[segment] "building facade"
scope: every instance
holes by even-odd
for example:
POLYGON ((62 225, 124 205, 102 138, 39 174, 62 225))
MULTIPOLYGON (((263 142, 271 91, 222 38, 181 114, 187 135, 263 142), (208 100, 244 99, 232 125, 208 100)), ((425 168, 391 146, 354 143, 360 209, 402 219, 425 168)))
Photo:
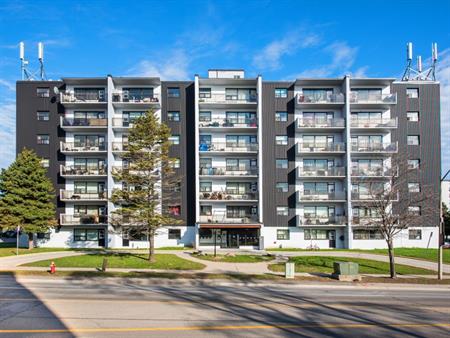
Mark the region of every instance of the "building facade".
MULTIPOLYGON (((171 156, 176 159, 175 171, 181 179, 180 193, 165 207, 183 223, 161 229, 156 238, 156 247, 186 245, 202 248, 217 246, 225 248, 383 248, 385 242, 377 231, 370 227, 370 220, 376 217, 371 207, 371 188, 385 186, 394 172, 408 172, 408 180, 398 199, 405 199, 427 187, 440 191, 440 98, 438 82, 402 82, 387 78, 361 78, 299 79, 293 82, 279 81, 263 81, 262 77, 245 78, 243 70, 210 70, 207 77, 195 76, 193 81, 162 81, 158 78, 117 77, 91 78, 64 78, 60 81, 17 81, 17 151, 30 147, 42 158, 57 192, 56 203, 59 226, 49 234, 36 234, 37 244, 45 246, 137 248, 147 246, 147 240, 130 225, 112 226, 111 216, 116 206, 108 200, 113 190, 128 188, 113 178, 114 170, 130 166, 123 156, 128 143, 127 134, 135 119, 151 108, 172 130, 171 156), (404 168, 392 163, 392 158, 400 154, 408 158, 404 168)), ((438 247, 439 205, 433 201, 423 201, 432 205, 417 205, 418 226, 406 230, 397 237, 395 245, 405 247, 438 247)))

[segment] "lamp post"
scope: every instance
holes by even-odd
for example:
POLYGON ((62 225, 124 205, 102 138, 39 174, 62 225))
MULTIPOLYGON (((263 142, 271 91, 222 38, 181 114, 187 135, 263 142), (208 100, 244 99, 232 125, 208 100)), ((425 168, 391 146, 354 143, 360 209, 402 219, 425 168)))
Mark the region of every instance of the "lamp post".
POLYGON ((438 279, 441 280, 443 279, 443 257, 444 235, 444 223, 442 205, 442 196, 441 189, 442 183, 450 172, 450 168, 446 173, 441 179, 440 182, 441 186, 439 188, 440 193, 439 195, 440 217, 440 226, 439 233, 440 237, 439 239, 438 260, 438 279))

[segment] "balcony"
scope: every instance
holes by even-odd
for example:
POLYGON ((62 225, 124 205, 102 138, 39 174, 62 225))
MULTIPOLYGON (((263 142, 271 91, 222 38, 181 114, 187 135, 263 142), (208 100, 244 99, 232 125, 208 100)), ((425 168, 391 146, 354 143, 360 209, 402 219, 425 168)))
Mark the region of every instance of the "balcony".
POLYGON ((300 217, 302 216, 297 216, 297 226, 306 226, 310 227, 319 226, 327 226, 331 225, 336 226, 345 226, 346 224, 347 218, 344 216, 321 216, 307 215, 309 216, 300 217))
POLYGON ((222 153, 239 153, 237 152, 247 153, 251 152, 256 153, 258 150, 258 143, 238 143, 218 142, 214 142, 209 144, 205 143, 201 143, 199 146, 199 152, 215 153, 213 152, 222 153))
POLYGON ((352 225, 356 225, 369 226, 374 223, 380 224, 378 223, 382 220, 380 217, 372 216, 353 216, 352 219, 352 225))
POLYGON ((297 154, 312 153, 321 153, 326 154, 341 153, 345 153, 345 143, 341 142, 316 143, 299 142, 296 146, 297 148, 297 154))
POLYGON ((245 108, 251 106, 256 107, 258 100, 258 95, 228 95, 224 93, 211 93, 209 96, 199 97, 198 100, 200 106, 206 106, 220 108, 228 107, 232 106, 245 108))
POLYGON ((96 192, 82 193, 66 190, 60 190, 60 200, 63 201, 79 202, 96 201, 107 201, 107 193, 103 191, 104 192, 96 192))
POLYGON ((300 93, 296 95, 295 102, 297 106, 305 108, 311 108, 321 106, 328 107, 326 108, 340 107, 345 104, 345 95, 341 93, 337 94, 317 95, 305 95, 300 93))
POLYGON ((79 215, 61 214, 60 217, 60 225, 107 225, 108 223, 108 217, 105 215, 79 215))
POLYGON ((128 143, 122 142, 113 142, 112 145, 112 152, 115 153, 122 153, 127 151, 128 149, 128 143))
POLYGON ((332 129, 341 129, 345 128, 345 119, 341 118, 323 119, 325 118, 298 118, 296 121, 296 126, 298 130, 307 129, 323 128, 332 129))
POLYGON ((65 154, 87 154, 106 153, 107 149, 106 148, 106 144, 82 144, 71 142, 61 142, 60 145, 60 151, 65 154))
POLYGON ((258 217, 259 216, 253 215, 246 215, 239 217, 233 218, 225 216, 212 216, 200 215, 198 221, 201 223, 208 223, 212 224, 216 223, 221 224, 246 224, 257 223, 259 222, 258 217))
POLYGON ((228 167, 223 166, 221 167, 208 167, 200 168, 199 171, 199 175, 202 176, 210 176, 233 177, 239 177, 244 176, 242 177, 257 176, 258 174, 258 168, 241 169, 237 167, 238 168, 228 167))
POLYGON ((393 192, 391 197, 389 192, 384 193, 386 194, 374 192, 373 194, 369 192, 352 192, 351 195, 352 201, 369 202, 377 201, 381 201, 385 199, 386 198, 391 199, 392 203, 398 201, 399 197, 398 192, 394 197, 394 193, 393 192))
POLYGON ((361 177, 368 178, 372 177, 379 178, 388 178, 398 174, 398 168, 386 168, 382 167, 376 168, 364 168, 352 167, 351 171, 351 175, 355 177, 361 177))
POLYGON ((88 106, 91 107, 105 107, 107 103, 106 90, 96 90, 96 91, 81 93, 76 93, 72 91, 60 92, 60 103, 69 108, 72 107, 88 106))
POLYGON ((212 192, 199 192, 200 200, 204 200, 217 202, 242 201, 257 201, 259 197, 257 192, 253 192, 237 193, 230 191, 231 192, 223 191, 216 191, 212 192))
POLYGON ((368 93, 370 94, 365 93, 361 94, 353 90, 350 94, 350 104, 371 105, 392 105, 397 103, 397 97, 396 93, 383 94, 375 93, 368 93))
POLYGON ((396 129, 398 124, 397 123, 397 118, 385 118, 381 119, 351 119, 351 128, 356 129, 372 130, 373 129, 396 129))
POLYGON ((258 125, 256 118, 215 118, 208 121, 199 121, 199 128, 204 129, 212 129, 212 130, 216 129, 226 131, 233 130, 246 129, 257 129, 258 125))
POLYGON ((397 153, 398 150, 397 143, 358 143, 359 144, 352 143, 351 148, 352 153, 357 153, 368 154, 372 153, 377 154, 390 154, 397 153))
POLYGON ((115 129, 125 129, 132 128, 134 124, 134 121, 129 119, 130 118, 113 118, 112 121, 112 127, 115 129))
POLYGON ((322 177, 344 177, 346 176, 345 167, 331 167, 327 168, 319 167, 304 167, 302 168, 298 167, 297 170, 298 174, 297 178, 305 178, 309 177, 313 178, 322 177))
POLYGON ((60 124, 62 129, 74 131, 91 131, 102 130, 107 129, 108 121, 106 118, 74 118, 60 117, 60 124))
POLYGON ((107 168, 105 167, 78 167, 61 165, 60 168, 60 175, 63 177, 71 177, 75 178, 80 177, 84 178, 93 177, 93 178, 107 176, 107 168))
POLYGON ((344 191, 329 192, 315 191, 311 191, 305 190, 307 191, 300 192, 299 195, 299 202, 312 201, 316 202, 321 201, 325 201, 329 202, 331 201, 340 202, 344 202, 346 199, 346 195, 344 191))
POLYGON ((124 92, 119 91, 112 94, 112 102, 115 107, 120 108, 148 108, 158 106, 160 105, 160 96, 157 92, 150 95, 130 95, 124 92))

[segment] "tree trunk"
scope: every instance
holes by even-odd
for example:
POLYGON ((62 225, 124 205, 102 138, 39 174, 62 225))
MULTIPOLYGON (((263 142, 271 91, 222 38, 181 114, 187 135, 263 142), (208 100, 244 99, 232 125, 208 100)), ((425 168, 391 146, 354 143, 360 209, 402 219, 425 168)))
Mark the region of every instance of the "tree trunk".
POLYGON ((28 233, 28 250, 29 250, 33 249, 34 245, 33 239, 33 235, 32 233, 28 233))
POLYGON ((149 250, 148 261, 151 263, 155 262, 154 251, 154 235, 155 235, 153 231, 150 231, 149 234, 149 250))
POLYGON ((392 278, 396 278, 396 274, 395 265, 394 254, 393 241, 391 238, 387 240, 389 257, 390 273, 390 277, 392 278))

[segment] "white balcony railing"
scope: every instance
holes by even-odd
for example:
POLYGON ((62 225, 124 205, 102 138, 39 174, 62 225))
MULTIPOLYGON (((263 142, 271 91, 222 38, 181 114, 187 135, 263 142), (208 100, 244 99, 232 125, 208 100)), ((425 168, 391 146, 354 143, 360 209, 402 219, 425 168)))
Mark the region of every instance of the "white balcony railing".
POLYGON ((82 192, 78 192, 67 190, 60 190, 60 200, 79 201, 101 200, 107 200, 107 193, 103 191, 104 192, 92 192, 86 193, 82 192))
POLYGON ((299 193, 299 200, 302 201, 340 201, 346 200, 346 196, 344 191, 329 192, 315 191, 306 190, 304 191, 299 193))
POLYGON ((244 95, 238 96, 234 95, 230 95, 223 93, 212 93, 207 97, 199 97, 199 103, 218 104, 256 104, 258 100, 258 95, 244 95))
POLYGON ((60 123, 62 128, 72 128, 76 127, 79 128, 83 127, 90 128, 95 127, 93 128, 104 127, 106 128, 108 124, 108 120, 105 118, 75 118, 61 117, 61 119, 60 123))
POLYGON ((106 103, 107 99, 106 90, 99 90, 85 93, 76 93, 72 91, 60 92, 60 99, 61 103, 106 103))
POLYGON ((344 128, 345 126, 345 119, 341 118, 334 118, 330 119, 322 118, 298 118, 297 121, 297 128, 344 128))
POLYGON ((208 167, 200 168, 199 171, 199 175, 204 176, 254 176, 258 175, 258 168, 254 168, 244 169, 229 167, 224 166, 222 167, 208 167))
POLYGON ((237 193, 231 192, 213 191, 215 192, 200 192, 200 199, 203 200, 215 200, 234 201, 238 200, 239 201, 244 200, 242 201, 249 200, 258 200, 258 193, 256 192, 237 193))
POLYGON ((210 223, 231 224, 242 224, 257 223, 259 218, 255 215, 246 215, 239 217, 232 217, 212 215, 210 216, 204 215, 200 215, 199 218, 199 222, 206 223, 210 223))
POLYGON ((113 142, 112 145, 112 151, 115 152, 120 152, 127 151, 128 149, 128 143, 124 142, 113 142))
POLYGON ((60 144, 60 148, 61 152, 90 152, 94 153, 99 152, 106 152, 106 145, 105 143, 99 144, 83 144, 71 142, 61 142, 60 144))
POLYGON ((63 225, 88 225, 107 224, 108 222, 108 217, 105 215, 83 215, 61 214, 60 217, 60 224, 63 225))
POLYGON ((299 93, 301 94, 297 94, 297 98, 296 100, 297 104, 307 104, 311 103, 318 104, 328 104, 332 103, 343 104, 345 103, 345 95, 341 93, 337 94, 317 95, 307 95, 303 94, 299 93))
POLYGON ((89 167, 69 166, 61 165, 60 168, 60 172, 61 176, 106 176, 107 174, 107 169, 105 166, 101 167, 89 167))
POLYGON ((345 148, 345 143, 341 142, 335 142, 321 143, 317 142, 313 143, 305 142, 298 142, 297 145, 297 152, 301 153, 318 152, 345 152, 346 146, 345 148))
POLYGON ((393 142, 395 143, 352 143, 351 146, 351 150, 352 152, 361 153, 368 153, 372 152, 377 153, 396 153, 398 150, 397 143, 393 142))
POLYGON ((397 128, 397 118, 386 118, 384 119, 352 119, 351 122, 351 127, 354 128, 397 128))
POLYGON ((217 118, 207 121, 199 121, 199 127, 206 128, 257 128, 258 124, 256 118, 217 118))
POLYGON ((317 216, 311 215, 309 216, 303 216, 305 217, 298 216, 299 222, 298 224, 302 226, 309 226, 334 225, 342 225, 346 224, 346 220, 347 220, 345 216, 317 216))
POLYGON ((159 93, 154 93, 150 95, 130 95, 124 92, 118 91, 120 92, 114 92, 112 95, 112 101, 115 103, 133 103, 140 104, 138 103, 145 104, 157 104, 160 102, 160 98, 159 93))
POLYGON ((345 171, 345 167, 332 167, 328 168, 316 167, 304 167, 302 168, 298 168, 298 176, 301 177, 342 177, 346 175, 345 171))
POLYGON ((386 168, 382 167, 376 168, 364 168, 352 167, 351 172, 352 176, 369 177, 390 177, 397 173, 398 172, 397 168, 386 168))
POLYGON ((396 104, 397 102, 397 97, 396 93, 383 94, 375 93, 358 93, 357 91, 353 91, 351 92, 350 93, 350 103, 357 103, 380 104, 396 104))
POLYGON ((218 142, 214 142, 212 143, 201 143, 199 146, 199 151, 202 152, 243 152, 254 151, 252 152, 258 151, 258 143, 240 143, 218 142))

